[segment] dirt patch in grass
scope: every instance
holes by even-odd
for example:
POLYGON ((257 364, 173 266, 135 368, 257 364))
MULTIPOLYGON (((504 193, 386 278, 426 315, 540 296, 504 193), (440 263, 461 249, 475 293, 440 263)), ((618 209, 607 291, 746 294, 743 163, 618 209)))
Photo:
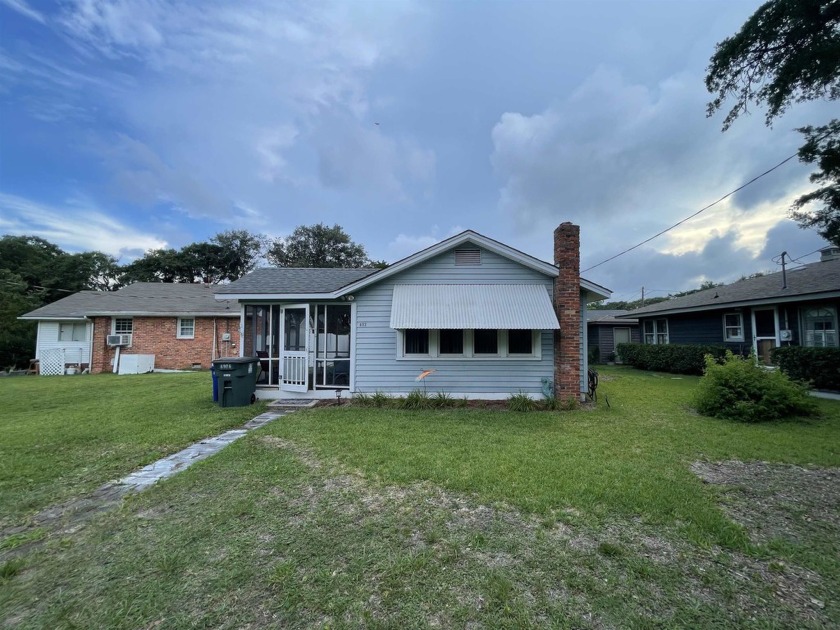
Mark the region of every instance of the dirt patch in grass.
POLYGON ((806 468, 798 466, 755 462, 728 461, 724 462, 695 462, 690 469, 705 482, 722 488, 721 500, 723 509, 735 521, 744 526, 755 543, 766 543, 776 539, 797 543, 815 536, 840 540, 840 468, 806 468))

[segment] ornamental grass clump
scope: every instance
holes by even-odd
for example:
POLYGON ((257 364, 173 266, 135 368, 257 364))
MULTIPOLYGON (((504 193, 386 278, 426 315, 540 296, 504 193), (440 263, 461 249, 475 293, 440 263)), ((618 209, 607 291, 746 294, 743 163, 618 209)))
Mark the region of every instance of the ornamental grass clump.
POLYGON ((743 358, 727 351, 721 362, 710 355, 706 355, 706 368, 694 398, 695 407, 703 415, 752 423, 770 421, 788 417, 815 415, 817 405, 809 396, 805 387, 791 380, 779 370, 769 370, 757 364, 754 356, 743 358))

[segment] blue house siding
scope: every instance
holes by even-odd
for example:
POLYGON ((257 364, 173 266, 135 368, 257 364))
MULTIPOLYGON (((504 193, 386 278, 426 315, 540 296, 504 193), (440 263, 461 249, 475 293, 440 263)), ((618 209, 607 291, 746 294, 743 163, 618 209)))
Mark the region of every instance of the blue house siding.
POLYGON ((486 250, 481 250, 481 265, 456 267, 452 249, 425 262, 359 291, 354 297, 356 319, 354 392, 405 393, 424 385, 414 380, 423 369, 437 370, 425 380, 425 387, 430 392, 480 395, 523 392, 533 394, 541 394, 541 377, 553 379, 553 331, 543 331, 540 336, 541 357, 537 359, 397 359, 398 332, 390 327, 391 305, 394 284, 543 284, 551 296, 553 287, 553 278, 486 250))
POLYGON ((589 323, 588 328, 589 350, 594 346, 598 346, 598 361, 605 364, 609 359, 609 355, 615 351, 615 341, 614 330, 617 328, 626 328, 630 329, 630 339, 631 343, 640 343, 639 325, 635 324, 616 324, 612 323, 604 324, 589 323))
POLYGON ((709 311, 663 315, 639 316, 640 328, 643 334, 645 320, 668 319, 669 343, 676 344, 689 344, 722 345, 736 353, 747 355, 753 350, 753 327, 752 314, 754 310, 762 310, 775 307, 778 315, 778 330, 791 330, 791 340, 780 342, 784 345, 803 345, 802 333, 804 309, 819 307, 833 308, 835 313, 840 311, 840 300, 809 300, 805 299, 800 302, 773 304, 736 308, 726 308, 709 311), (723 315, 737 312, 741 313, 744 330, 744 342, 724 342, 723 315))

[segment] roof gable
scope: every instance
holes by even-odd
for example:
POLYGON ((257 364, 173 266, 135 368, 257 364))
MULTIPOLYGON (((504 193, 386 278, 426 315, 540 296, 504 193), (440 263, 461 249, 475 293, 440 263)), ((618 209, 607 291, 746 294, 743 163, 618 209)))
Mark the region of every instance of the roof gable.
POLYGON ((446 252, 467 245, 473 245, 487 250, 551 277, 556 277, 559 273, 557 267, 471 230, 467 230, 398 261, 374 275, 345 286, 337 294, 341 295, 355 291, 394 275, 446 252))

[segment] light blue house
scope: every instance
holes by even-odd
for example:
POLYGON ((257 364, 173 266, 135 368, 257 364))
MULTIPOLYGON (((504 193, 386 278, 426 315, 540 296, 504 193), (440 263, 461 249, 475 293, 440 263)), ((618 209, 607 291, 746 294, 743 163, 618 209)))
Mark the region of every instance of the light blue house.
POLYGON ((217 299, 236 299, 241 306, 242 355, 259 356, 263 370, 257 393, 262 398, 296 397, 334 398, 339 388, 348 396, 358 392, 404 395, 421 386, 430 393, 445 392, 456 397, 500 400, 520 391, 541 398, 546 382, 553 384, 559 398, 578 398, 586 389, 585 303, 609 297, 610 291, 579 277, 579 228, 566 222, 555 231, 555 264, 545 262, 469 230, 405 258, 384 269, 264 268, 218 289, 217 299), (429 372, 422 383, 417 378, 424 372, 429 372))

